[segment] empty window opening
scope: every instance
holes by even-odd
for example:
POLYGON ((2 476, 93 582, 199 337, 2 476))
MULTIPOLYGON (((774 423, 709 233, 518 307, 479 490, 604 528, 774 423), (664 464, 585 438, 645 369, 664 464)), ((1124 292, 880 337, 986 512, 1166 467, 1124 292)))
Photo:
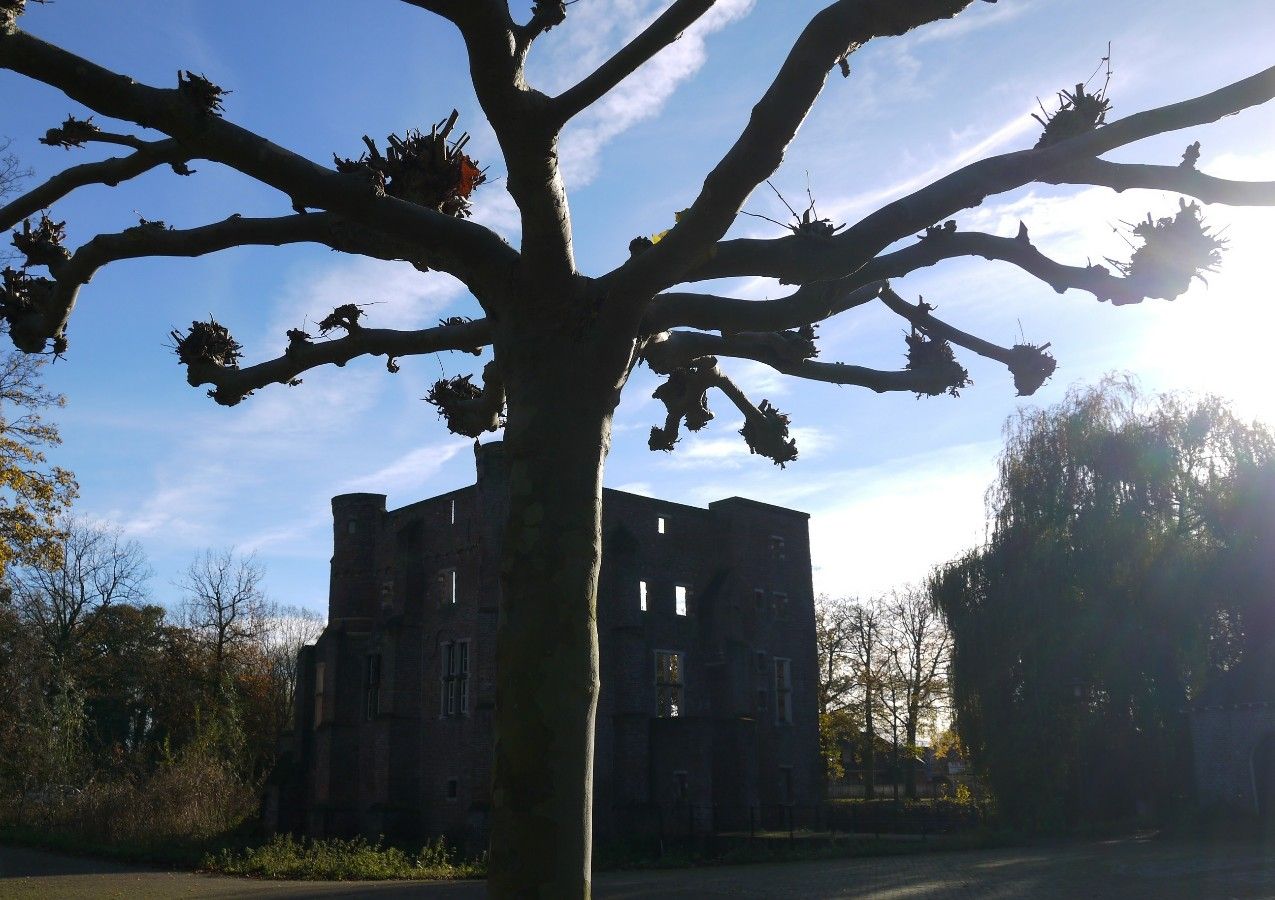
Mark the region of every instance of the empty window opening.
POLYGON ((315 667, 314 706, 314 725, 318 726, 323 722, 325 691, 325 663, 319 661, 315 667))
POLYGON ((364 709, 365 719, 371 720, 380 714, 380 698, 381 666, 382 658, 380 653, 368 655, 365 660, 365 686, 364 709))
POLYGON ((459 790, 459 779, 454 777, 449 779, 446 784, 446 798, 449 800, 455 800, 458 798, 459 790))
POLYGON ((638 581, 639 593, 639 605, 640 611, 647 612, 647 584, 644 580, 638 581))
POLYGON ((785 539, 781 536, 775 535, 771 535, 769 541, 770 556, 773 560, 782 561, 786 560, 785 539))
POLYGON ((452 641, 443 645, 442 664, 442 691, 441 710, 444 717, 464 716, 467 712, 469 664, 468 653, 469 646, 468 641, 452 641))
POLYGON ((441 605, 445 606, 454 605, 458 602, 458 579, 457 570, 453 568, 441 571, 438 575, 438 586, 441 605))
POLYGON ((657 516, 657 532, 662 535, 666 533, 666 518, 663 516, 657 516))
POLYGON ((774 662, 775 680, 775 723, 780 724, 791 724, 792 720, 791 699, 792 690, 791 685, 791 674, 790 659, 775 658, 774 662))
POLYGON ((760 588, 756 588, 754 591, 755 608, 757 613, 763 613, 766 607, 766 595, 764 590, 760 588))
POLYGON ((683 707, 682 691, 683 693, 682 654, 671 651, 655 651, 655 677, 657 700, 657 708, 656 713, 658 717, 679 717, 683 707))
POLYGON ((673 773, 677 800, 684 802, 689 799, 689 787, 688 772, 680 770, 673 773))
POLYGON ((355 534, 357 530, 357 522, 354 518, 347 521, 347 534, 355 534))
POLYGON ((773 595, 774 603, 774 609, 776 616, 786 616, 788 609, 788 598, 785 593, 777 592, 773 595))
POLYGON ((687 596, 688 590, 686 586, 678 585, 675 588, 675 611, 678 616, 685 616, 688 614, 687 609, 687 596))

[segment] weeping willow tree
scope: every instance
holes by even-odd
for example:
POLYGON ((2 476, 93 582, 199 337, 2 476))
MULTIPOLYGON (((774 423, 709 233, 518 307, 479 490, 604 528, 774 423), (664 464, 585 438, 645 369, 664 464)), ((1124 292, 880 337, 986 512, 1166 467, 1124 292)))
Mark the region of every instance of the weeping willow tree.
POLYGON ((1275 438, 1264 428, 1243 424, 1216 397, 1193 402, 1175 397, 1144 398, 1130 381, 1110 378, 1095 387, 1072 390, 1058 406, 1021 412, 1009 421, 997 479, 988 492, 990 534, 987 543, 938 571, 930 582, 932 599, 948 618, 955 639, 951 679, 960 734, 983 768, 1004 810, 1018 822, 1045 827, 1135 814, 1179 794, 1191 778, 1184 707, 1212 674, 1231 665, 1242 649, 1244 596, 1233 589, 1234 536, 1218 529, 1254 475, 1275 461, 1275 438))

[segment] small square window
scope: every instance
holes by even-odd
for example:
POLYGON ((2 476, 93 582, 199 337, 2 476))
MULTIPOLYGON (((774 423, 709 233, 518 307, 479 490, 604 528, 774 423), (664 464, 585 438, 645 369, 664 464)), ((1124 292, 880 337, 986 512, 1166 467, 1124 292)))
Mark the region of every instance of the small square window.
POLYGON ((793 720, 791 704, 792 687, 790 659, 774 658, 775 687, 775 724, 791 724, 793 720))
POLYGON ((638 582, 639 592, 639 605, 640 611, 647 612, 647 583, 643 580, 638 582))
POLYGON ((682 655, 675 651, 655 651, 655 679, 657 702, 656 716, 663 718, 678 717, 682 712, 683 670, 682 655))
POLYGON ((678 585, 675 588, 675 611, 678 616, 686 616, 688 613, 687 600, 688 590, 686 586, 678 585))
POLYGON ((666 518, 662 516, 657 516, 657 532, 660 534, 666 534, 666 518))

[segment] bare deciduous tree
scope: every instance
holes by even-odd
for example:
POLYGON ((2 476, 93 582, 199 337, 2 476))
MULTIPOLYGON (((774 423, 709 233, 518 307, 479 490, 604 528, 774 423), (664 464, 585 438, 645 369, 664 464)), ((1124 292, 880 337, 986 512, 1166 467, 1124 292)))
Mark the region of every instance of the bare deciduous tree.
POLYGON ((183 593, 180 616, 184 624, 206 644, 212 653, 215 677, 219 682, 226 672, 229 659, 239 647, 262 641, 266 629, 268 605, 262 586, 265 570, 253 554, 240 557, 232 547, 219 550, 207 549, 194 559, 176 585, 183 593))
POLYGON ((303 647, 315 642, 324 628, 324 619, 312 610, 299 606, 269 604, 263 615, 264 623, 260 637, 263 654, 274 676, 274 683, 278 689, 278 718, 281 727, 287 727, 293 709, 297 684, 298 654, 303 647))
POLYGON ((14 605, 22 619, 37 631, 44 649, 57 669, 65 669, 81 654, 93 654, 91 638, 95 623, 104 610, 114 604, 142 602, 146 596, 146 583, 152 573, 138 542, 124 539, 121 531, 71 519, 60 524, 60 564, 52 566, 37 564, 16 566, 6 575, 14 605))
POLYGON ((1076 289, 1117 304, 1179 295, 1198 272, 1216 265, 1219 242, 1192 206, 1138 228, 1142 246, 1118 270, 1051 260, 1033 245, 1025 227, 1015 236, 959 232, 940 223, 994 195, 1034 182, 1173 190, 1211 203, 1275 203, 1275 185, 1229 182, 1198 170, 1198 146, 1174 166, 1110 163, 1101 156, 1150 136, 1212 122, 1275 96, 1275 68, 1195 98, 1107 123, 1106 98, 1081 92, 1049 119, 1037 146, 973 162, 842 228, 807 214, 783 238, 724 240, 748 195, 774 172, 831 71, 849 75, 848 55, 866 43, 960 14, 974 0, 834 0, 817 13, 794 43, 737 140, 708 174, 701 191, 661 240, 635 239, 627 262, 595 278, 579 271, 556 145, 564 126, 606 95, 713 8, 714 0, 675 0, 630 42, 573 86, 551 97, 529 83, 525 63, 538 36, 569 19, 566 0, 535 0, 527 21, 515 21, 504 0, 404 0, 455 25, 468 52, 475 95, 502 149, 508 188, 522 218, 519 249, 466 218, 468 199, 483 177, 447 118, 432 131, 414 132, 329 166, 308 160, 222 117, 225 89, 188 71, 170 88, 142 84, 47 43, 18 28, 26 0, 0 0, 0 66, 58 89, 100 117, 126 123, 119 132, 73 116, 44 138, 61 146, 117 145, 127 154, 67 169, 0 209, 0 228, 14 227, 83 184, 114 184, 163 166, 189 176, 191 160, 214 160, 276 190, 293 212, 273 217, 234 217, 198 227, 171 229, 156 221, 91 238, 70 252, 61 223, 44 217, 17 234, 27 266, 5 277, 0 306, 16 346, 32 352, 67 350, 67 322, 81 289, 102 266, 131 257, 201 255, 232 247, 307 242, 451 273, 477 297, 486 317, 408 332, 368 327, 357 305, 340 306, 320 324, 338 337, 319 342, 299 329, 289 333, 286 353, 241 368, 242 349, 223 325, 210 321, 173 336, 189 381, 228 406, 273 383, 293 384, 306 370, 370 355, 401 356, 491 346, 494 358, 475 385, 468 377, 439 381, 429 395, 454 432, 475 436, 504 422, 512 484, 501 590, 490 885, 496 896, 587 897, 590 882, 593 728, 599 682, 595 606, 599 562, 601 478, 618 397, 638 360, 668 379, 660 392, 668 417, 650 433, 651 449, 672 450, 682 427, 697 431, 711 420, 706 394, 716 388, 744 415, 743 437, 750 449, 783 465, 797 456, 787 417, 764 400, 755 404, 726 373, 731 359, 757 360, 787 375, 821 382, 933 395, 957 391, 969 381, 952 345, 1006 364, 1022 394, 1030 394, 1054 371, 1054 360, 1040 345, 999 346, 942 322, 925 303, 910 304, 883 282, 948 260, 976 256, 1014 264, 1058 291, 1076 289), (814 324, 877 300, 910 326, 908 367, 895 372, 815 359, 814 324), (790 295, 757 303, 674 287, 734 276, 767 276, 797 286, 790 295), (153 141, 128 133, 134 124, 160 132, 153 141), (921 240, 887 253, 886 248, 920 234, 921 240))
POLYGON ((947 677, 951 646, 951 635, 942 617, 932 605, 926 592, 917 587, 910 587, 890 595, 885 604, 888 634, 888 654, 892 680, 897 686, 897 710, 902 721, 907 748, 908 776, 905 781, 907 797, 916 797, 914 774, 918 731, 922 725, 932 725, 947 697, 947 677))

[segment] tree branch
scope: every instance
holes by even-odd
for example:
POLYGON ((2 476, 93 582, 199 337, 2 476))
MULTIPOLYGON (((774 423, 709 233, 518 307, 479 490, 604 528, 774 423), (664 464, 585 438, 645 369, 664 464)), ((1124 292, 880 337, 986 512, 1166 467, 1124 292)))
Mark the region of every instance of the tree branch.
POLYGON ((658 295, 651 303, 643 320, 642 334, 653 334, 678 326, 727 332, 767 332, 795 328, 820 321, 875 299, 884 281, 866 283, 857 275, 829 282, 814 282, 783 298, 756 301, 706 294, 670 292, 658 295))
POLYGON ((782 373, 810 380, 834 384, 862 386, 879 393, 890 391, 909 391, 928 394, 945 392, 947 385, 934 392, 934 377, 926 372, 907 370, 887 371, 840 363, 823 363, 810 360, 793 360, 766 343, 736 335, 726 337, 687 331, 675 331, 656 336, 646 346, 645 357, 655 372, 667 373, 696 359, 707 356, 741 358, 761 362, 782 373))
POLYGON ((188 382, 193 386, 212 385, 209 395, 220 405, 233 406, 256 390, 275 383, 296 384, 298 375, 319 366, 330 364, 342 366, 354 358, 365 355, 385 355, 390 363, 398 357, 454 350, 466 351, 490 344, 492 331, 486 319, 473 321, 454 321, 431 328, 413 331, 353 328, 344 337, 324 342, 293 341, 282 356, 243 369, 206 362, 188 364, 188 382))
POLYGON ((560 126, 596 102, 659 52, 677 40, 683 31, 708 12, 718 0, 676 0, 644 30, 588 76, 550 101, 551 114, 560 126))
MULTIPOLYGON (((877 210, 835 237, 826 239, 798 236, 764 240, 740 239, 720 242, 676 280, 693 281, 724 277, 765 276, 792 283, 839 278, 859 268, 891 244, 961 211, 981 204, 987 197, 1055 176, 1070 184, 1064 173, 1070 169, 1097 174, 1111 171, 1091 164, 1095 156, 1153 135, 1214 121, 1275 98, 1275 71, 1273 67, 1214 92, 1179 103, 1131 115, 1086 134, 1039 149, 1017 151, 977 161, 877 210)), ((1162 187, 1149 179, 1152 172, 1166 176, 1166 190, 1185 182, 1205 190, 1216 186, 1205 177, 1193 181, 1167 167, 1141 167, 1136 174, 1144 180, 1140 187, 1162 187)), ((1251 196, 1242 190, 1231 194, 1233 201, 1267 203, 1262 191, 1251 196)), ((670 281, 657 286, 657 291, 678 282, 670 281)))
POLYGON ((186 91, 145 86, 16 29, 12 34, 0 34, 0 66, 62 90, 68 96, 101 114, 162 131, 177 139, 191 156, 218 161, 289 195, 295 209, 327 209, 355 221, 432 248, 439 267, 464 281, 482 302, 495 292, 484 287, 507 279, 507 269, 517 263, 517 254, 494 233, 475 223, 447 216, 422 206, 377 193, 372 185, 355 176, 341 174, 316 164, 224 119, 209 109, 192 102, 186 91))
POLYGON ((1024 227, 1017 238, 1006 238, 984 233, 955 231, 924 238, 911 246, 877 257, 858 270, 850 280, 874 280, 897 278, 916 270, 958 257, 979 257, 1011 263, 1049 285, 1058 294, 1072 288, 1090 292, 1100 301, 1110 300, 1115 306, 1141 302, 1146 296, 1134 280, 1117 276, 1101 265, 1078 267, 1063 265, 1046 256, 1030 243, 1024 227))
POLYGON ((50 206, 76 189, 91 184, 101 184, 113 187, 165 163, 177 166, 191 158, 176 140, 168 139, 151 143, 126 157, 120 157, 74 166, 52 177, 44 183, 0 208, 0 230, 8 230, 26 218, 50 206))
POLYGON ((1118 192, 1137 188, 1174 191, 1208 203, 1247 206, 1275 206, 1275 182, 1248 182, 1229 180, 1208 175, 1186 165, 1171 166, 1116 163, 1094 158, 1079 160, 1060 169, 1042 176, 1039 181, 1050 184, 1106 186, 1118 192))
MULTIPOLYGON (((733 221, 749 193, 781 164, 784 151, 821 90, 829 71, 851 50, 877 36, 901 34, 931 21, 956 15, 974 0, 917 0, 904 4, 889 0, 837 0, 815 16, 801 34, 769 88, 755 107, 741 136, 705 180, 702 191, 672 230, 656 246, 636 255, 610 275, 624 293, 644 299, 682 280, 687 269, 702 262, 733 221)), ((848 274, 844 271, 824 276, 828 279, 848 274)))
POLYGON ((278 246, 305 242, 320 243, 338 250, 391 260, 405 259, 421 266, 424 254, 414 245, 345 221, 331 212, 272 218, 244 218, 237 215, 210 225, 184 230, 169 229, 162 223, 145 223, 115 234, 98 235, 77 249, 67 261, 50 266, 55 281, 46 301, 11 323, 10 334, 16 346, 28 352, 41 352, 48 340, 55 340, 55 347, 64 348, 66 326, 81 289, 103 266, 122 259, 159 256, 195 257, 239 246, 258 245, 278 246))
POLYGON ((1012 372, 1020 396, 1032 395, 1054 372, 1056 364, 1052 356, 1045 352, 1049 345, 1037 346, 1029 344, 1016 345, 1012 348, 1005 348, 960 330, 934 317, 931 313, 933 307, 921 301, 914 307, 887 286, 880 293, 881 299, 889 309, 905 319, 928 336, 964 347, 979 355, 1002 363, 1012 372))

